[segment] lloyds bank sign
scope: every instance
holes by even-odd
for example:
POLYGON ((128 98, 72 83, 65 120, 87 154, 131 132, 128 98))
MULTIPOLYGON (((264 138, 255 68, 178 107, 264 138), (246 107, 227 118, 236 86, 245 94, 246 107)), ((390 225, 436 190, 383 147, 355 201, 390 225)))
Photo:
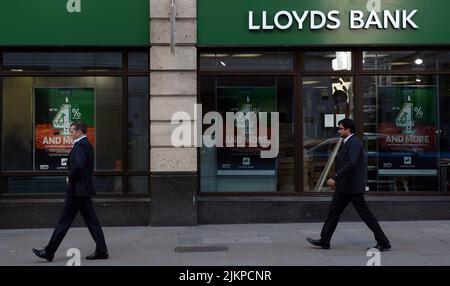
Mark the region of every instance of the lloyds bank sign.
POLYGON ((450 23, 450 18, 447 13, 450 9, 450 1, 444 0, 300 0, 198 0, 198 45, 203 46, 250 46, 323 45, 450 45, 450 34, 448 30, 450 23))
MULTIPOLYGON (((284 30, 291 29, 293 26, 299 30, 307 29, 314 30, 327 29, 331 30, 340 29, 342 25, 340 10, 333 10, 326 12, 314 10, 310 11, 291 11, 284 10, 276 12, 274 15, 269 15, 268 11, 257 12, 251 11, 248 12, 248 30, 274 30, 272 29, 284 30)), ((374 28, 383 29, 406 29, 410 28, 415 29, 419 29, 418 25, 414 22, 413 17, 417 14, 418 10, 406 11, 408 10, 398 10, 394 11, 384 10, 379 14, 375 9, 367 13, 360 10, 352 10, 348 13, 349 21, 349 29, 353 30, 374 28)))

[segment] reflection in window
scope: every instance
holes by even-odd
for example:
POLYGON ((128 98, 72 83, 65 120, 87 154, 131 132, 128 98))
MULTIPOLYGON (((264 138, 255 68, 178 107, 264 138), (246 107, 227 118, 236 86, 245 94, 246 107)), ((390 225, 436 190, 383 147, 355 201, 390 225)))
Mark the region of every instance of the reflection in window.
POLYGON ((349 51, 339 51, 331 52, 305 52, 305 69, 308 71, 339 71, 352 70, 352 53, 349 51))
POLYGON ((23 52, 5 52, 3 55, 3 69, 13 71, 97 71, 103 71, 120 70, 122 67, 122 54, 119 52, 112 52, 108 53, 102 52, 23 52))
POLYGON ((364 137, 368 155, 369 166, 368 171, 368 185, 370 191, 435 191, 439 189, 438 165, 439 161, 438 139, 437 132, 439 128, 438 115, 438 88, 436 76, 426 76, 377 76, 363 77, 364 115, 364 137))
POLYGON ((417 70, 435 70, 437 66, 436 52, 432 51, 365 51, 363 54, 363 66, 364 70, 408 70, 412 71, 417 70))
POLYGON ((63 141, 61 134, 64 130, 63 126, 51 128, 55 123, 63 124, 69 119, 85 119, 87 115, 91 121, 92 132, 88 133, 95 149, 95 158, 96 170, 109 170, 122 171, 122 140, 122 79, 118 77, 8 77, 3 79, 3 132, 2 169, 10 171, 32 171, 61 170, 65 161, 57 156, 61 149, 62 143, 70 147, 70 142, 58 142, 58 138, 63 141), (42 134, 41 129, 37 129, 39 122, 46 123, 50 126, 47 133, 42 134), (47 164, 39 163, 44 157, 53 162, 47 164), (54 122, 58 116, 58 122, 54 122))
POLYGON ((438 129, 439 137, 439 173, 440 191, 450 191, 450 75, 444 75, 439 77, 439 131, 438 129))
POLYGON ((277 53, 204 53, 200 54, 200 67, 202 71, 234 71, 247 70, 245 71, 269 70, 273 71, 278 70, 292 71, 294 68, 294 53, 283 53, 279 52, 277 53))
POLYGON ((439 52, 438 53, 438 61, 439 69, 446 70, 450 70, 450 51, 441 51, 439 52))
MULTIPOLYGON (((353 82, 353 77, 323 77, 303 77, 303 84, 303 136, 304 190, 306 192, 330 190, 326 185, 318 186, 319 180, 325 168, 335 146, 339 139, 337 131, 337 122, 347 117, 353 119, 354 107, 353 82)), ((332 166, 328 178, 334 171, 334 166, 332 166)))
MULTIPOLYGON (((292 77, 283 77, 265 76, 261 77, 241 76, 239 77, 201 77, 200 82, 204 116, 208 111, 218 111, 222 116, 224 124, 223 130, 226 130, 226 112, 248 114, 249 110, 257 114, 256 121, 259 117, 259 112, 279 112, 279 152, 276 158, 260 158, 261 147, 249 147, 247 140, 246 147, 209 147, 203 146, 201 150, 201 192, 295 192, 294 183, 295 176, 294 159, 294 110, 293 95, 294 89, 292 77)), ((259 136, 264 127, 249 120, 235 120, 233 128, 236 133, 239 127, 247 135, 251 127, 255 126, 259 136)), ((203 126, 203 132, 211 126, 207 124, 203 126)), ((268 129, 271 125, 271 119, 269 115, 268 129)), ((227 140, 226 133, 223 140, 227 140)), ((270 130, 265 131, 270 135, 270 130)))

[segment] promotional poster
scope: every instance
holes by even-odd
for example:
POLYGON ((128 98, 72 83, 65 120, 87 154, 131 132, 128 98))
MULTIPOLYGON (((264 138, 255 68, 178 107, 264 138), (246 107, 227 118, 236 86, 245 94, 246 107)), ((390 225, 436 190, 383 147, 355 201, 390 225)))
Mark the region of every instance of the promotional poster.
POLYGON ((433 87, 379 87, 379 123, 378 131, 379 161, 379 175, 397 176, 412 175, 437 175, 437 157, 432 155, 436 153, 437 149, 436 132, 437 117, 436 106, 436 89, 433 87))
POLYGON ((34 109, 35 119, 35 129, 34 166, 35 170, 64 170, 68 168, 67 163, 68 156, 73 145, 73 141, 70 135, 70 127, 71 123, 77 120, 83 120, 88 126, 88 140, 94 145, 95 117, 94 113, 95 99, 95 95, 94 88, 34 88, 35 102, 34 109))
MULTIPOLYGON (((244 115, 251 111, 255 113, 259 118, 258 112, 266 112, 268 113, 277 111, 277 92, 276 87, 224 87, 217 89, 218 105, 221 109, 220 111, 223 115, 227 112, 242 112, 244 115)), ((217 175, 251 175, 276 176, 276 163, 275 158, 260 158, 261 147, 226 147, 222 148, 217 148, 217 175)), ((248 145, 248 128, 259 123, 248 121, 246 122, 244 118, 235 121, 235 128, 245 128, 247 141, 245 145, 248 145)), ((261 133, 261 126, 258 126, 258 137, 261 133)), ((266 123, 270 126, 270 115, 266 123)), ((266 134, 271 134, 269 126, 266 134)))

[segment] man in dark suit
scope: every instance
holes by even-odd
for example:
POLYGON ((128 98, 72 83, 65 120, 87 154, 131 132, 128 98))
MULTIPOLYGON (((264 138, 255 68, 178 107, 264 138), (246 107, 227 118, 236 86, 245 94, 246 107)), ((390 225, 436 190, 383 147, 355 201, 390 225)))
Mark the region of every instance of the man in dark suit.
POLYGON ((362 142, 354 135, 355 131, 355 126, 353 120, 346 118, 338 122, 339 130, 339 134, 344 140, 338 152, 335 163, 336 165, 336 174, 326 182, 329 187, 335 187, 335 190, 329 212, 321 233, 321 238, 317 240, 309 238, 307 238, 308 242, 324 249, 329 249, 332 236, 337 226, 340 216, 350 201, 361 218, 371 230, 374 234, 377 243, 375 248, 381 251, 387 250, 391 248, 390 243, 373 214, 369 209, 364 197, 367 177, 367 157, 364 151, 362 142))
POLYGON ((48 244, 44 249, 38 250, 33 248, 33 252, 39 257, 52 262, 54 254, 59 246, 70 227, 78 212, 80 212, 85 223, 96 244, 96 249, 94 253, 85 258, 89 260, 100 259, 108 259, 108 253, 103 232, 100 224, 95 212, 91 198, 95 193, 93 180, 94 160, 94 151, 86 136, 87 132, 87 127, 85 123, 81 121, 72 122, 70 129, 71 135, 74 140, 74 145, 69 155, 68 163, 69 169, 69 174, 66 179, 67 187, 67 193, 63 211, 58 223, 48 244))

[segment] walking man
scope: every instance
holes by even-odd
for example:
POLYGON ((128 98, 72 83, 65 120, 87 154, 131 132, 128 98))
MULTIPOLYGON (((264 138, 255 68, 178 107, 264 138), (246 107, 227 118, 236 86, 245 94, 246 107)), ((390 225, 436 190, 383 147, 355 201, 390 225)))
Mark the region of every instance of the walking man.
POLYGON ((307 241, 314 245, 325 249, 329 249, 332 236, 337 226, 340 216, 350 201, 361 218, 374 234, 377 245, 374 247, 381 251, 387 250, 391 248, 390 243, 373 214, 369 209, 364 197, 367 177, 367 160, 361 140, 354 135, 355 131, 355 126, 353 120, 346 118, 338 122, 339 134, 344 139, 336 158, 336 174, 326 182, 329 187, 335 187, 335 190, 327 218, 321 232, 321 238, 316 240, 308 237, 307 241))
POLYGON ((96 251, 85 258, 89 260, 102 259, 108 259, 108 253, 103 232, 95 212, 91 198, 95 193, 93 181, 94 157, 93 147, 89 142, 87 138, 87 125, 82 121, 77 121, 71 124, 70 129, 71 135, 74 140, 74 145, 69 155, 68 163, 69 169, 69 174, 66 179, 67 187, 67 194, 62 214, 47 246, 43 250, 38 250, 33 248, 33 252, 39 257, 52 262, 55 253, 79 211, 86 225, 96 244, 96 251))

